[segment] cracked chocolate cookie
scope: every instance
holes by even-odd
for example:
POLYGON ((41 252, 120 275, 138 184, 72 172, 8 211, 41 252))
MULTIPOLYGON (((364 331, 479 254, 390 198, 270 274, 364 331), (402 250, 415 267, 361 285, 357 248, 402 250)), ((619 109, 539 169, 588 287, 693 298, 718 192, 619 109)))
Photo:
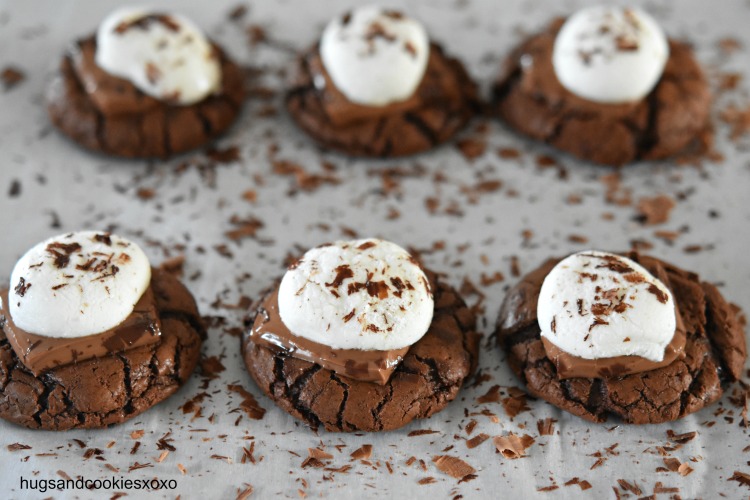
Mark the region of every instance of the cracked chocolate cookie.
POLYGON ((304 131, 322 146, 353 156, 388 158, 410 155, 428 150, 451 139, 480 110, 477 89, 461 62, 446 55, 439 45, 429 40, 422 25, 398 12, 371 6, 357 9, 331 21, 318 44, 299 57, 295 77, 286 96, 286 106, 292 118, 304 131))
POLYGON ((68 137, 85 148, 110 155, 128 158, 166 158, 202 146, 228 129, 240 112, 245 93, 242 71, 219 47, 208 40, 192 22, 179 15, 153 13, 131 8, 124 8, 114 12, 102 23, 96 35, 75 42, 65 54, 47 90, 46 100, 48 113, 53 124, 68 137))
POLYGON ((140 282, 142 272, 132 272, 142 266, 138 249, 111 235, 103 233, 74 233, 46 242, 42 250, 16 266, 10 288, 0 292, 0 418, 34 429, 59 430, 106 427, 133 418, 173 394, 189 377, 197 364, 205 331, 193 297, 177 279, 163 271, 150 268, 142 295, 131 285, 140 282), (125 310, 99 306, 113 303, 109 299, 96 300, 97 293, 108 288, 125 310), (93 235, 104 238, 93 252, 91 247, 77 248, 78 242, 93 235), (80 294, 82 304, 75 313, 81 320, 66 314, 80 294), (51 286, 44 268, 65 269, 65 273, 54 273, 51 286))
POLYGON ((631 253, 628 260, 616 255, 597 252, 582 252, 564 260, 551 259, 527 275, 508 292, 501 309, 496 332, 499 343, 506 352, 510 366, 531 394, 575 415, 594 422, 603 422, 612 417, 634 424, 657 423, 675 420, 702 409, 720 398, 729 383, 739 380, 746 357, 745 319, 738 307, 725 301, 715 286, 700 280, 699 276, 652 257, 631 253), (580 293, 588 285, 589 297, 576 300, 571 294, 580 293))
POLYGON ((529 38, 512 52, 494 89, 494 98, 499 116, 511 127, 521 133, 585 160, 606 165, 619 166, 640 160, 654 160, 670 157, 700 144, 710 130, 709 117, 711 98, 708 82, 689 45, 666 38, 652 18, 640 10, 611 7, 593 7, 577 13, 567 19, 556 19, 542 32, 529 38))
MULTIPOLYGON (((265 297, 255 317, 243 336, 242 351, 247 369, 262 391, 284 410, 313 427, 339 432, 384 431, 399 428, 415 419, 426 418, 441 410, 455 398, 463 383, 474 371, 477 363, 479 335, 475 331, 475 316, 453 288, 429 271, 424 272, 408 260, 400 267, 398 257, 368 259, 367 268, 345 264, 332 268, 324 253, 331 247, 322 247, 322 252, 308 252, 296 266, 317 268, 321 273, 311 276, 303 270, 298 281, 288 272, 280 285, 265 297), (322 317, 305 310, 306 304, 319 304, 312 309, 321 311, 320 300, 332 305, 322 317), (315 280, 296 296, 294 291, 308 278, 315 280), (317 341, 293 333, 314 332, 317 341), (339 304, 347 311, 332 312, 339 304)), ((392 244, 379 240, 361 240, 353 242, 336 242, 332 247, 355 254, 392 244)))

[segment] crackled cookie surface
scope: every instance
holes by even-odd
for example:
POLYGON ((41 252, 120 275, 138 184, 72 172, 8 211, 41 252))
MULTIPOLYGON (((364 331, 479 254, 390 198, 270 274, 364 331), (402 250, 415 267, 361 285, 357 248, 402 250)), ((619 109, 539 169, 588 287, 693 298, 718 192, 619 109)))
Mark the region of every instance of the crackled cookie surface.
MULTIPOLYGON (((680 322, 684 325, 684 346, 669 364, 645 366, 641 357, 636 361, 642 365, 636 374, 603 373, 598 376, 563 376, 558 369, 559 360, 551 360, 549 345, 545 344, 545 336, 551 334, 551 327, 544 334, 539 324, 538 305, 543 282, 562 259, 551 259, 524 277, 508 292, 499 315, 496 332, 500 345, 506 351, 510 367, 524 383, 530 393, 562 409, 591 421, 602 422, 613 416, 627 423, 642 424, 672 421, 704 408, 719 399, 728 384, 739 379, 746 356, 743 315, 739 309, 725 300, 715 286, 703 281, 695 274, 652 257, 630 254, 630 258, 660 280, 673 299, 677 318, 675 337, 679 336, 680 322)), ((582 338, 597 328, 614 325, 614 312, 592 310, 583 303, 579 314, 575 306, 571 315, 585 318, 590 327, 577 329, 582 338)), ((642 298, 661 297, 664 311, 653 327, 658 330, 668 325, 666 290, 650 289, 645 281, 641 292, 642 298)), ((606 347, 598 346, 598 353, 608 349, 610 356, 621 354, 622 349, 610 343, 606 347)), ((646 323, 641 339, 664 338, 658 333, 654 334, 646 323)), ((620 364, 628 364, 628 358, 619 357, 620 364)), ((658 311, 658 300, 649 307, 658 311)), ((624 302, 629 304, 641 299, 636 298, 624 302)))
POLYGON ((422 25, 401 12, 368 5, 343 14, 330 22, 320 41, 299 57, 294 79, 286 97, 286 106, 292 117, 302 129, 322 146, 354 156, 395 157, 414 154, 433 148, 454 136, 479 109, 477 90, 461 62, 446 55, 440 45, 430 41, 422 25))
POLYGON ((403 426, 415 419, 428 417, 442 409, 455 398, 464 381, 475 369, 478 353, 478 335, 475 331, 475 315, 452 288, 433 273, 420 269, 405 251, 388 242, 370 239, 351 242, 341 242, 311 250, 288 271, 281 283, 265 297, 252 323, 244 334, 242 348, 246 367, 260 388, 284 410, 312 426, 342 432, 391 430, 403 426), (286 294, 284 282, 295 284, 291 290, 311 288, 308 292, 286 294), (306 310, 309 302, 321 305, 310 309, 324 315, 323 319, 306 310), (291 315, 306 319, 282 320, 291 315))
POLYGON ((131 158, 164 158, 200 147, 226 130, 236 119, 244 99, 244 85, 242 71, 219 47, 208 40, 193 23, 181 16, 126 8, 116 11, 104 20, 96 35, 78 40, 66 51, 48 88, 46 97, 48 113, 53 124, 72 140, 89 149, 110 155, 131 158))
POLYGON ((17 263, 12 272, 9 287, 0 289, 0 417, 28 428, 55 430, 105 427, 132 418, 171 395, 187 380, 197 363, 205 331, 193 297, 177 279, 162 270, 152 268, 143 252, 135 243, 110 233, 82 231, 52 237, 31 248, 17 263))
POLYGON ((709 130, 709 113, 711 98, 708 82, 690 47, 684 43, 670 39, 666 43, 668 56, 660 74, 661 44, 648 38, 639 49, 660 52, 642 61, 631 61, 633 47, 640 47, 628 35, 628 30, 618 37, 574 49, 556 44, 566 20, 557 18, 545 30, 521 43, 509 56, 494 91, 496 108, 502 120, 521 133, 585 160, 601 164, 617 166, 640 160, 661 159, 676 155, 703 140, 702 135, 709 130), (596 75, 609 77, 610 87, 595 79, 596 75), (609 62, 619 57, 621 65, 609 62))

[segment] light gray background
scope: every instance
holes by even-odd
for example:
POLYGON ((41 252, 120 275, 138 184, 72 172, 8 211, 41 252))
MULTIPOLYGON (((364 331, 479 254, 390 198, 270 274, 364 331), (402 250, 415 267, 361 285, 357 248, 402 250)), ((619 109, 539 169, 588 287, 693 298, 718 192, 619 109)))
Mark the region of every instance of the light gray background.
MULTIPOLYGON (((239 121, 219 145, 240 145, 242 161, 215 167, 215 187, 211 187, 197 165, 208 163, 200 152, 167 162, 118 161, 86 153, 51 130, 43 105, 43 87, 68 41, 90 32, 116 4, 110 1, 0 1, 0 67, 10 64, 20 67, 28 79, 0 97, 0 280, 6 281, 17 258, 36 242, 63 231, 116 225, 118 233, 141 242, 155 264, 169 255, 186 254, 186 277, 200 270, 203 276, 188 283, 204 315, 226 315, 229 326, 240 326, 243 312, 211 308, 218 294, 229 304, 245 295, 253 298, 283 271, 282 260, 288 252, 342 237, 342 226, 423 250, 445 240, 445 249, 425 255, 426 263, 458 286, 466 276, 477 284, 482 274, 502 270, 507 281, 480 289, 486 294, 486 312, 479 327, 488 336, 506 287, 511 283, 509 258, 516 254, 524 273, 547 257, 585 248, 568 241, 569 234, 585 235, 593 248, 627 249, 634 238, 654 242, 652 254, 701 273, 706 280, 719 283, 724 294, 750 312, 748 245, 749 137, 741 145, 727 141, 728 129, 717 120, 718 147, 727 160, 697 168, 663 163, 632 166, 622 172, 624 186, 632 189, 634 199, 664 193, 681 199, 667 224, 645 227, 634 220, 635 208, 606 205, 600 176, 611 171, 559 156, 570 177, 561 181, 554 170, 537 168, 536 154, 555 154, 492 123, 487 134, 487 154, 469 164, 451 144, 413 159, 383 162, 357 161, 319 152, 282 112, 270 118, 256 116, 268 102, 251 99, 239 121), (279 145, 279 158, 297 161, 314 173, 323 158, 337 164, 341 184, 286 198, 292 179, 273 174, 265 151, 272 141, 279 145), (404 180, 401 195, 381 195, 378 170, 391 166, 412 166, 418 162, 428 171, 426 177, 404 180), (233 244, 224 237, 231 215, 255 216, 267 223, 256 238, 233 244), (502 179, 503 188, 469 204, 462 188, 484 179, 502 179), (465 216, 429 215, 423 200, 438 193, 445 207, 452 199, 459 202, 465 216), (652 237, 655 229, 676 230, 689 228, 672 246, 652 237), (501 160, 494 152, 500 146, 523 150, 521 160, 501 160), (236 259, 223 259, 211 247, 227 242, 236 259), (158 197, 144 202, 135 195, 139 188, 155 189, 158 197), (687 255, 683 247, 711 244, 713 249, 687 255), (256 205, 241 199, 248 188, 259 192, 256 205), (7 197, 13 179, 21 182, 21 196, 7 197), (582 205, 566 204, 570 194, 583 196, 582 205), (52 211, 58 214, 62 228, 51 229, 52 211), (386 219, 392 206, 403 214, 396 220, 386 219), (533 229, 533 237, 524 245, 523 230, 533 229), (188 161, 186 173, 175 174, 177 165, 188 161), (250 280, 235 281, 242 271, 253 274, 250 280), (614 221, 602 220, 605 211, 614 213, 614 221), (436 174, 447 178, 443 183, 432 182, 436 174)), ((119 468, 123 477, 177 479, 180 490, 152 496, 195 498, 232 498, 245 482, 253 486, 258 497, 297 497, 300 487, 311 497, 427 496, 576 498, 613 496, 617 478, 637 483, 647 496, 657 482, 680 488, 681 497, 747 496, 750 490, 728 479, 736 469, 750 473, 747 430, 739 426, 739 413, 726 398, 715 406, 674 424, 650 426, 595 425, 561 412, 540 401, 530 401, 531 410, 509 420, 499 403, 477 404, 475 400, 493 385, 518 386, 499 351, 483 342, 480 367, 494 378, 476 388, 465 388, 456 402, 434 417, 392 433, 357 435, 315 434, 261 396, 240 361, 238 340, 219 328, 211 330, 203 351, 209 355, 224 354, 225 373, 209 384, 202 417, 193 421, 178 408, 201 390, 198 375, 169 400, 130 422, 105 431, 33 432, 0 421, 0 482, 9 497, 88 497, 89 492, 31 494, 18 490, 20 476, 53 479, 59 470, 93 479, 111 476, 105 462, 119 468), (474 417, 479 422, 473 434, 527 433, 537 438, 526 459, 506 460, 496 453, 490 440, 469 451, 463 426, 474 417), (667 444, 666 430, 697 431, 698 437, 671 455, 683 462, 698 456, 690 476, 654 471, 664 465, 654 447, 667 444), (461 484, 438 471, 429 459, 451 445, 449 455, 461 457, 478 470, 476 480, 461 484), (263 420, 236 419, 240 399, 225 388, 234 381, 248 388, 268 411, 263 420), (322 446, 335 455, 330 466, 354 465, 347 474, 300 468, 309 447, 322 446), (170 430, 178 448, 159 464, 155 441, 170 430), (372 466, 350 461, 349 454, 364 443, 373 444, 372 466), (558 420, 554 436, 537 437, 536 421, 549 416, 558 420), (74 437, 103 450, 105 460, 86 460, 74 437), (616 443, 618 452, 593 471, 594 453, 616 443), (242 449, 254 440, 257 465, 240 464, 242 449), (594 487, 586 492, 562 484, 575 476, 590 482, 594 487), (135 429, 146 430, 139 453, 130 455, 135 429), (485 407, 500 416, 497 424, 485 416, 464 417, 485 407), (411 455, 426 461, 428 471, 404 464, 411 455), (5 447, 15 441, 33 446, 31 450, 10 452, 5 447), (424 428, 440 433, 408 438, 408 432, 424 428), (155 466, 127 473, 135 461, 155 466), (435 476, 435 484, 418 485, 419 478, 435 476), (554 483, 561 487, 553 492, 536 492, 554 483), (209 457, 214 454, 230 457, 232 464, 209 457)), ((326 21, 354 2, 253 1, 242 23, 227 22, 227 14, 238 2, 232 1, 161 3, 193 17, 242 64, 265 69, 260 83, 280 90, 284 80, 277 70, 288 67, 293 57, 283 47, 302 48, 313 41, 326 21), (261 24, 278 44, 249 47, 243 28, 248 24, 261 24)), ((540 28, 552 15, 570 12, 582 2, 421 0, 397 3, 425 22, 433 36, 462 59, 486 92, 503 56, 524 33, 540 28)), ((749 47, 750 1, 707 2, 694 0, 678 2, 650 1, 645 4, 673 36, 690 39, 708 72, 747 71, 747 50, 724 56, 716 42, 730 35, 749 47)), ((720 97, 715 112, 730 102, 747 102, 745 81, 739 90, 720 97)))

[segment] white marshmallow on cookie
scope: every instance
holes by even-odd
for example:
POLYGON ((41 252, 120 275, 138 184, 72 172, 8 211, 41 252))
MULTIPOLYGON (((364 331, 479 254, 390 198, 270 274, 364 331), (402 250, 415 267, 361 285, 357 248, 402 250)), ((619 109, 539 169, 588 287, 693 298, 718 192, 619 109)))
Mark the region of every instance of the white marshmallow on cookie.
POLYGON ((278 293, 279 314, 283 322, 293 334, 335 349, 392 350, 408 347, 418 341, 427 331, 432 320, 434 303, 429 283, 422 269, 408 252, 394 243, 377 239, 364 239, 349 241, 340 241, 311 249, 284 274, 278 293))
POLYGON ((665 350, 675 334, 677 323, 674 300, 670 291, 662 282, 633 260, 614 254, 590 250, 574 254, 560 261, 545 278, 538 297, 537 316, 542 336, 566 353, 586 359, 599 359, 630 355, 658 362, 663 361, 665 350))
POLYGON ((423 79, 427 66, 430 47, 429 38, 422 24, 395 10, 372 5, 357 8, 332 20, 324 30, 320 43, 320 53, 324 67, 338 90, 352 102, 367 106, 383 106, 408 99, 412 96, 423 79))
POLYGON ((555 73, 559 81, 566 89, 582 98, 601 103, 614 104, 640 100, 650 93, 661 78, 669 55, 669 46, 667 38, 660 26, 650 15, 640 9, 598 5, 586 8, 575 13, 566 20, 555 39, 552 60, 555 73))
POLYGON ((219 89, 221 84, 221 67, 213 47, 198 26, 184 16, 158 12, 138 7, 122 7, 105 18, 98 29, 96 37, 97 46, 95 60, 98 66, 112 75, 128 80, 148 96, 182 105, 189 105, 201 101, 219 89))
POLYGON ((112 234, 90 231, 83 231, 56 236, 34 246, 16 263, 11 275, 9 297, 9 312, 16 326, 30 333, 42 336, 60 338, 77 338, 104 332, 123 322, 133 311, 134 307, 150 285, 151 268, 145 253, 134 243, 112 234))

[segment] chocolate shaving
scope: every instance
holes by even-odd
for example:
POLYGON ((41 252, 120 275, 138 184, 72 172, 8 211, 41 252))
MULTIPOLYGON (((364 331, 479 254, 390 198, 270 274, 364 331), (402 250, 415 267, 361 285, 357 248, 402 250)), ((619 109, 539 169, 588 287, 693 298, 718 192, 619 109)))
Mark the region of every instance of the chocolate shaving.
POLYGON ((750 474, 745 473, 738 471, 734 471, 733 475, 727 480, 732 481, 736 481, 742 485, 750 487, 750 474))
POLYGON ((206 152, 206 156, 213 161, 220 164, 227 164, 239 161, 241 158, 239 147, 233 145, 222 149, 211 147, 206 152))
POLYGON ((507 415, 512 418, 525 411, 530 411, 530 407, 527 405, 526 394, 516 387, 511 387, 508 389, 509 397, 503 398, 501 402, 507 415))
POLYGON ((466 462, 458 458, 446 455, 433 456, 432 461, 439 470, 444 473, 449 475, 453 478, 460 479, 476 472, 476 469, 474 468, 466 462))
POLYGON ((32 284, 26 282, 24 277, 20 277, 18 283, 14 289, 15 292, 18 296, 23 297, 28 289, 32 286, 32 284))
POLYGON ((609 322, 600 318, 596 317, 593 322, 589 327, 588 331, 591 332, 592 329, 597 326, 609 325, 609 322))
POLYGON ((164 14, 151 14, 140 18, 120 23, 114 28, 114 32, 118 34, 123 34, 132 29, 148 30, 151 24, 155 23, 159 23, 166 27, 170 31, 175 32, 179 32, 181 28, 179 24, 171 16, 164 14))
POLYGON ((396 290, 393 295, 400 298, 404 289, 406 288, 406 286, 403 282, 400 277, 394 277, 390 279, 391 283, 396 290))
POLYGON ((233 21, 238 21, 245 17, 247 13, 247 5, 239 4, 230 11, 228 15, 229 19, 233 21))
POLYGON ((652 294, 655 295, 658 301, 663 304, 666 304, 668 300, 668 295, 654 284, 652 283, 648 285, 647 291, 652 294))
POLYGON ((627 36, 623 35, 618 35, 615 39, 615 43, 617 50, 624 52, 630 52, 639 50, 639 45, 637 41, 627 36))
POLYGON ((532 437, 526 434, 519 436, 513 433, 502 436, 497 436, 493 438, 493 442, 495 445, 497 450, 507 459, 517 459, 527 456, 525 452, 527 448, 531 446, 536 441, 532 437))
POLYGON ((354 316, 355 314, 355 309, 352 309, 343 319, 344 323, 346 323, 351 320, 354 316))
POLYGON ((225 367, 218 356, 203 357, 199 362, 200 369, 203 376, 209 379, 213 379, 218 378, 220 373, 224 372, 226 368, 225 367))
POLYGON ((318 459, 311 456, 309 457, 308 457, 302 462, 301 467, 303 468, 312 467, 317 468, 321 468, 325 467, 325 463, 324 463, 318 459))
POLYGON ((666 195, 662 194, 651 198, 641 198, 638 203, 637 208, 641 219, 644 224, 649 225, 661 224, 668 221, 671 213, 676 204, 672 198, 666 195))
POLYGON ((694 439, 697 435, 697 431, 686 432, 688 433, 676 434, 673 430, 669 429, 671 430, 667 430, 667 436, 669 440, 679 444, 683 444, 688 442, 694 439))
POLYGON ((441 432, 439 431, 428 429, 417 429, 419 430, 410 431, 407 435, 407 437, 413 437, 432 434, 441 432))
POLYGON ((9 444, 7 447, 8 451, 12 452, 21 450, 25 450, 32 449, 32 447, 31 446, 19 443, 12 443, 14 444, 9 444))
POLYGON ((632 493, 637 496, 639 496, 643 493, 641 489, 637 484, 631 483, 623 479, 618 479, 617 481, 621 488, 632 493))
POLYGON ((81 249, 81 245, 77 243, 66 244, 58 242, 54 242, 47 245, 46 250, 48 253, 52 254, 54 261, 54 265, 58 268, 64 268, 69 264, 71 254, 81 249))
POLYGON ((332 282, 324 284, 327 286, 335 289, 340 287, 345 279, 352 278, 354 275, 354 273, 350 266, 346 264, 344 264, 335 268, 336 275, 332 282))
POLYGON ((390 9, 386 9, 382 10, 382 15, 391 19, 396 20, 401 20, 405 17, 403 13, 399 11, 390 9))
POLYGON ((481 433, 466 441, 467 448, 472 449, 478 446, 487 440, 490 436, 484 433, 481 433))
POLYGON ((244 488, 242 489, 238 488, 235 500, 245 500, 251 496, 254 490, 254 488, 248 483, 243 484, 244 488))
POLYGON ((606 262, 605 264, 600 264, 595 267, 598 269, 605 268, 617 273, 624 274, 633 273, 634 271, 631 267, 615 256, 609 255, 593 255, 589 254, 588 256, 602 260, 606 262))
POLYGON ((25 79, 25 75, 22 71, 17 68, 8 66, 4 68, 0 74, 0 80, 2 80, 3 86, 6 91, 11 89, 20 83, 25 79))
POLYGON ((243 398, 239 409, 243 410, 249 418, 256 420, 262 419, 266 412, 266 410, 260 406, 254 396, 243 387, 237 384, 231 384, 226 387, 231 391, 239 394, 243 398))
POLYGON ((496 403, 500 401, 500 385, 493 385, 484 395, 477 397, 476 401, 480 404, 491 403, 496 403))
POLYGON ((136 462, 128 468, 128 472, 131 472, 135 470, 152 467, 154 466, 150 463, 145 463, 141 464, 141 463, 136 462))
POLYGON ((145 66, 145 74, 147 79, 150 84, 155 85, 162 76, 161 72, 157 66, 151 62, 147 62, 145 66))
POLYGON ((372 22, 368 28, 364 36, 364 39, 369 42, 373 42, 377 38, 382 38, 388 42, 392 42, 396 40, 396 37, 386 31, 383 25, 378 22, 372 22))
POLYGON ((415 58, 416 58, 417 54, 417 50, 413 43, 409 41, 406 41, 404 45, 404 50, 410 55, 415 58))
POLYGON ((544 418, 546 419, 541 419, 537 421, 537 428, 540 436, 553 435, 554 433, 555 424, 558 420, 551 418, 544 418))
POLYGON ((264 223, 260 220, 252 216, 246 218, 242 218, 237 215, 233 215, 230 219, 230 223, 237 228, 229 231, 228 230, 225 234, 228 238, 234 241, 239 241, 246 238, 255 238, 257 231, 264 227, 264 223))
POLYGON ((156 443, 157 445, 157 450, 161 450, 176 451, 176 447, 171 444, 175 440, 169 436, 171 436, 171 432, 167 432, 165 435, 158 439, 156 443))
POLYGON ((372 452, 372 444, 366 444, 361 447, 350 454, 350 457, 354 460, 359 460, 370 459, 372 452))
POLYGON ((389 288, 384 281, 370 281, 368 280, 365 286, 368 293, 371 297, 376 297, 379 299, 384 299, 388 297, 388 292, 389 288))

